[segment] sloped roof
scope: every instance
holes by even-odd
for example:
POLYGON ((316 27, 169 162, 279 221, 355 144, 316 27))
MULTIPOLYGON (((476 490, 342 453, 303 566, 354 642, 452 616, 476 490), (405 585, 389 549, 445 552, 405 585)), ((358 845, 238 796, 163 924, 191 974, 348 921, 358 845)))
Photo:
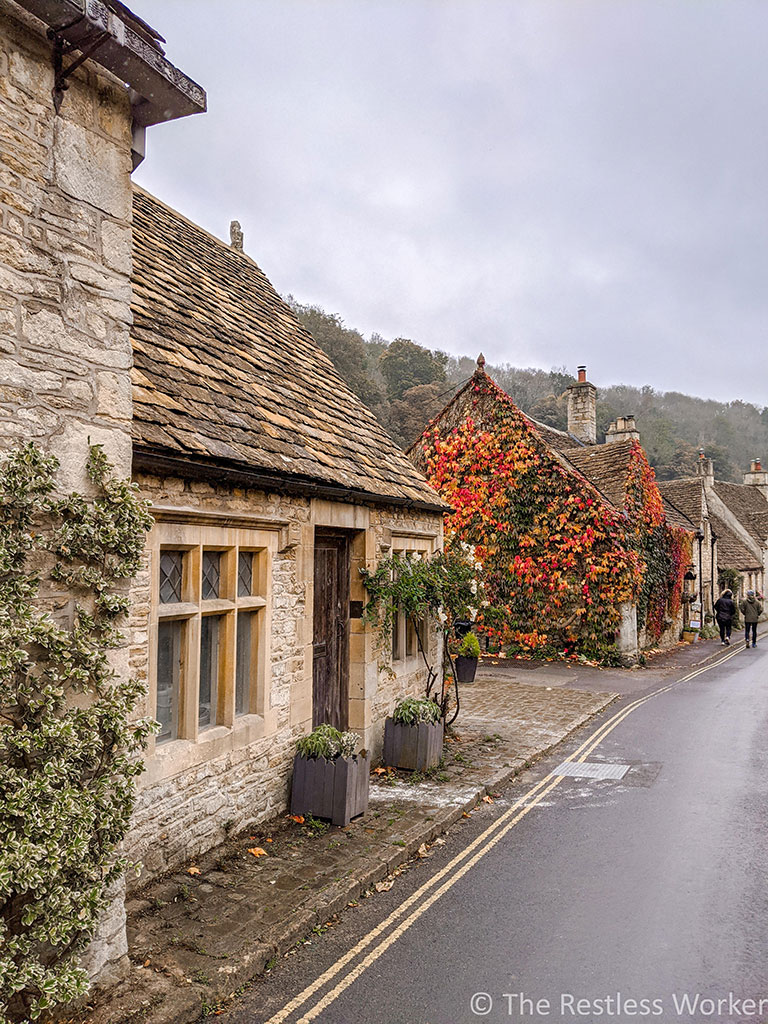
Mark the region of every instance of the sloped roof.
POLYGON ((760 560, 731 530, 722 519, 715 515, 710 515, 710 523, 717 536, 717 563, 723 568, 746 570, 757 569, 761 568, 760 560))
POLYGON ((614 506, 620 509, 624 508, 626 493, 626 483, 629 472, 633 441, 621 441, 607 444, 568 449, 565 454, 568 460, 602 492, 614 506))
POLYGON ((156 460, 166 473, 174 463, 204 472, 238 471, 246 483, 252 476, 312 493, 444 510, 444 503, 359 399, 351 393, 331 362, 250 258, 215 238, 139 188, 134 189, 133 312, 134 453, 141 465, 156 460))
POLYGON ((587 447, 584 443, 569 433, 542 423, 529 417, 526 417, 533 425, 544 440, 552 447, 561 452, 570 452, 575 449, 582 449, 587 447))
POLYGON ((752 485, 720 482, 716 482, 714 486, 716 494, 733 513, 758 544, 762 546, 768 539, 768 502, 758 488, 752 485))
POLYGON ((700 525, 703 518, 702 495, 702 486, 700 478, 688 478, 690 479, 656 481, 667 508, 671 505, 684 515, 696 527, 700 525))

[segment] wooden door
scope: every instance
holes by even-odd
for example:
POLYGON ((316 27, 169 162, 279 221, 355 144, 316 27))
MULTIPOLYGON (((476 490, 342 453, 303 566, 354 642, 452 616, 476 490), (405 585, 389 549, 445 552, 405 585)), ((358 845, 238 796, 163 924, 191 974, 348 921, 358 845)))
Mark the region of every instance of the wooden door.
POLYGON ((349 548, 347 537, 317 532, 315 540, 314 561, 313 703, 313 727, 326 722, 344 731, 348 724, 349 605, 349 548))

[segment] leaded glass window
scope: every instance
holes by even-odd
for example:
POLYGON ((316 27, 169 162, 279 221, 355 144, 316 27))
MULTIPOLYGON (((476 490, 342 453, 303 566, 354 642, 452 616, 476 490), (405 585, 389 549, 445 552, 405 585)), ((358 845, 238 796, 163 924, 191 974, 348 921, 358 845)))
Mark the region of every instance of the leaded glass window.
POLYGON ((183 622, 174 620, 166 621, 160 620, 158 627, 157 679, 157 697, 156 718, 160 726, 156 741, 158 743, 177 738, 178 732, 179 697, 181 678, 181 657, 183 622))
POLYGON ((250 596, 252 592, 253 580, 253 553, 240 551, 238 561, 238 596, 250 596))
POLYGON ((206 600, 219 598, 221 561, 221 553, 217 551, 204 551, 203 555, 202 570, 202 599, 206 600))
POLYGON ((182 601, 183 561, 184 551, 162 550, 160 556, 160 580, 159 595, 161 603, 176 603, 182 601))
POLYGON ((254 629, 254 613, 248 612, 240 612, 237 617, 237 633, 235 693, 235 711, 236 715, 248 714, 250 710, 251 682, 254 665, 253 649, 254 629))
POLYGON ((201 623, 200 673, 198 716, 198 726, 201 730, 216 724, 219 657, 220 616, 202 616, 201 623))

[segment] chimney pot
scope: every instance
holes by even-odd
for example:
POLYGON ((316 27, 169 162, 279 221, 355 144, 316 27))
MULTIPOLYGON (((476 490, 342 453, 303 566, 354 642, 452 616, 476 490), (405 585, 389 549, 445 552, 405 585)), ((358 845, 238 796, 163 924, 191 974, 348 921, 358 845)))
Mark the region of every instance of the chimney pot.
POLYGON ((586 366, 582 365, 577 367, 577 378, 579 383, 585 383, 587 379, 586 374, 586 366))
POLYGON ((244 248, 244 238, 240 223, 236 219, 230 222, 230 244, 232 249, 242 252, 244 248))

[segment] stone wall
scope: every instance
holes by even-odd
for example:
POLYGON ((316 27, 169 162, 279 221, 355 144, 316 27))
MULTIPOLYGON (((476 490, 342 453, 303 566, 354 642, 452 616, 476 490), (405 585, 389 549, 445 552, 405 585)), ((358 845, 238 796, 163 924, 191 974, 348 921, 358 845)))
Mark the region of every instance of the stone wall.
MULTIPOLYGON (((82 68, 72 76, 58 116, 53 105, 52 45, 35 22, 14 5, 0 0, 0 339, 0 449, 33 439, 61 461, 61 489, 86 488, 85 468, 88 440, 101 445, 122 476, 131 474, 130 313, 131 217, 131 117, 127 89, 116 81, 82 68)), ((84 961, 93 978, 115 980, 127 964, 123 901, 117 895, 84 961)), ((112 659, 117 671, 125 668, 120 655, 112 659)))
POLYGON ((88 437, 101 444, 123 475, 130 473, 130 371, 131 119, 127 89, 83 67, 71 79, 58 117, 53 108, 51 45, 44 35, 10 13, 19 9, 0 0, 0 335, 0 447, 31 438, 53 451, 63 463, 63 486, 81 486, 88 437))
MULTIPOLYGON (((171 521, 174 508, 181 516, 257 517, 280 524, 271 556, 272 565, 269 691, 263 725, 211 730, 192 741, 170 741, 158 752, 149 751, 132 827, 125 844, 127 855, 143 864, 141 874, 127 879, 132 888, 222 842, 230 831, 238 832, 287 809, 290 776, 296 738, 312 729, 312 615, 314 527, 346 529, 352 539, 351 597, 360 600, 363 595, 356 568, 363 562, 372 566, 399 536, 434 549, 443 540, 440 516, 282 496, 258 491, 142 475, 137 478, 142 493, 171 521)), ((380 757, 384 719, 399 696, 422 694, 426 678, 425 668, 412 658, 392 674, 379 669, 372 628, 354 619, 350 641, 350 726, 361 735, 363 744, 380 757)), ((132 672, 147 683, 150 679, 152 573, 149 558, 150 543, 145 567, 133 583, 130 656, 132 672)), ((438 656, 437 635, 433 628, 430 644, 431 655, 438 656)))

